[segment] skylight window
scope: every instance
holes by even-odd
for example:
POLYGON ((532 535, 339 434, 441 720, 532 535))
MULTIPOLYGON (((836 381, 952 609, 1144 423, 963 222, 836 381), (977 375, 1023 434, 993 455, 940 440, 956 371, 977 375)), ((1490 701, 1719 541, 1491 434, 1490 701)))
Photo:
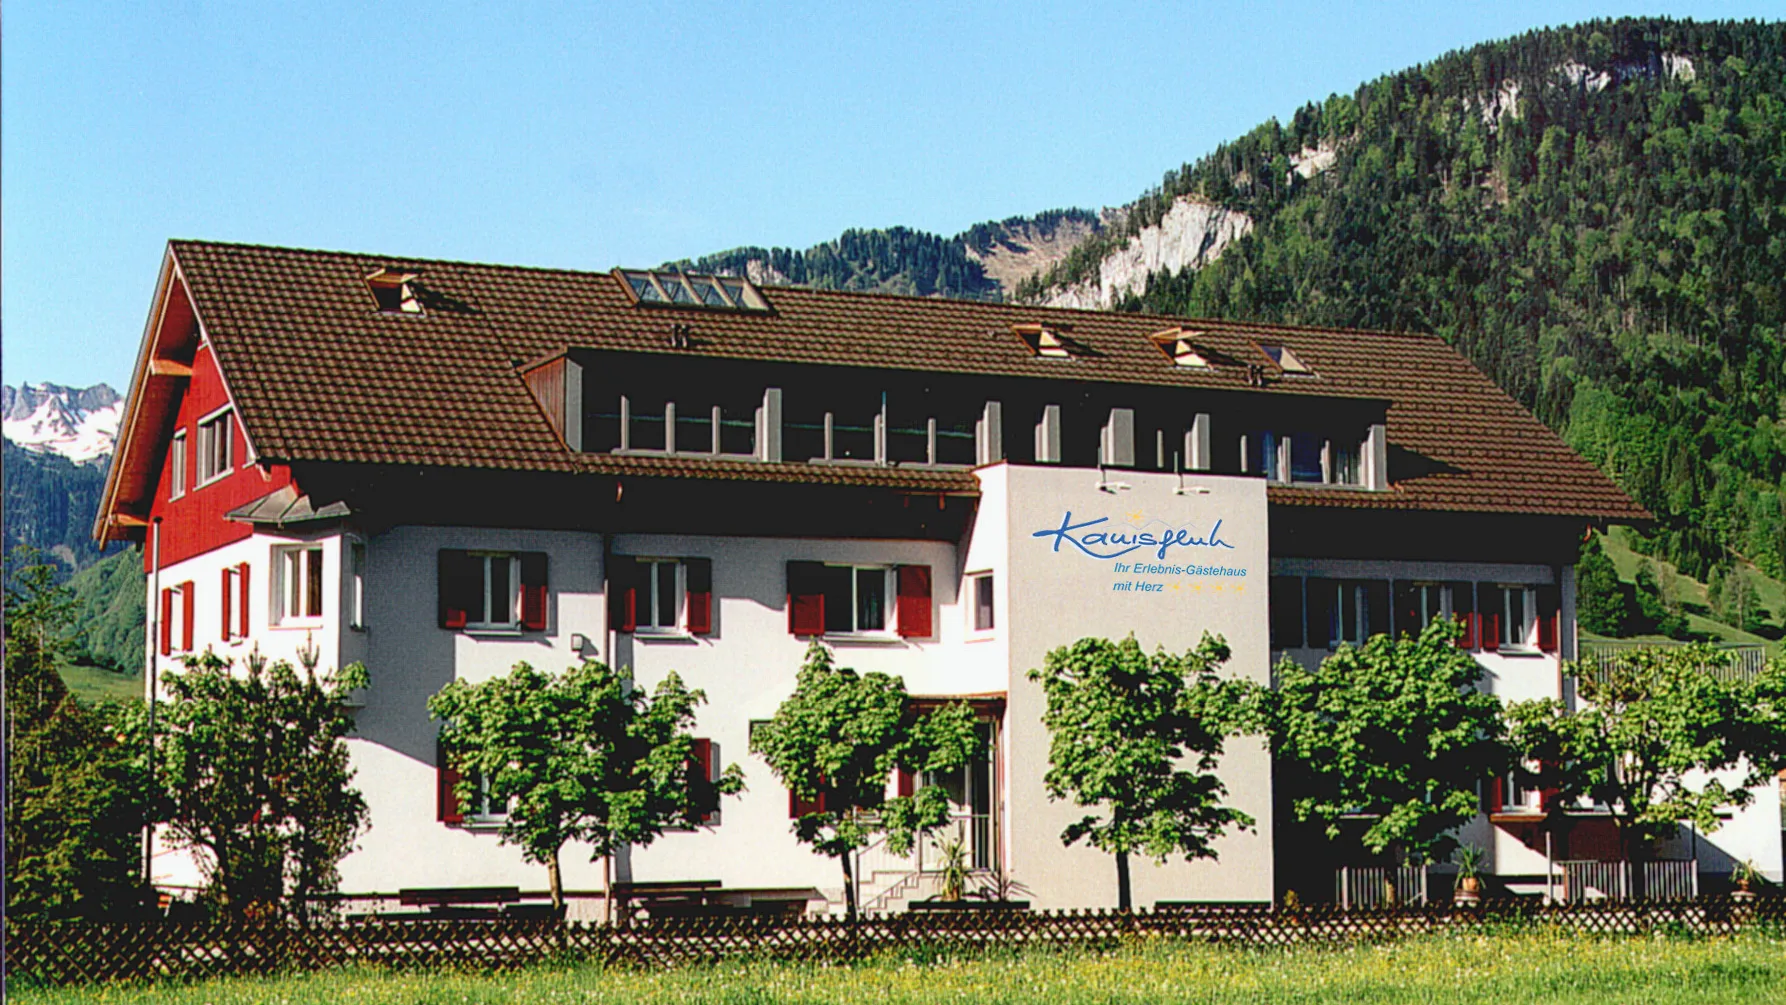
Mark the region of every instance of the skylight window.
POLYGON ((1198 369, 1209 369, 1212 365, 1209 356, 1193 342, 1193 338, 1202 334, 1180 328, 1162 331, 1151 336, 1154 343, 1176 366, 1198 369))
POLYGON ((415 294, 413 284, 418 275, 398 273, 388 269, 381 269, 366 277, 365 281, 381 313, 397 313, 422 314, 422 307, 415 294))
POLYGON ((1062 332, 1061 328, 1035 324, 1020 324, 1013 326, 1013 331, 1030 349, 1035 356, 1047 358, 1073 358, 1083 354, 1083 347, 1062 332))
POLYGON ((688 274, 678 270, 616 270, 639 305, 666 307, 697 307, 733 311, 766 312, 770 307, 756 287, 747 280, 736 277, 688 274))
POLYGON ((1265 353, 1285 374, 1315 376, 1314 371, 1303 362, 1286 346, 1261 344, 1260 347, 1265 353))

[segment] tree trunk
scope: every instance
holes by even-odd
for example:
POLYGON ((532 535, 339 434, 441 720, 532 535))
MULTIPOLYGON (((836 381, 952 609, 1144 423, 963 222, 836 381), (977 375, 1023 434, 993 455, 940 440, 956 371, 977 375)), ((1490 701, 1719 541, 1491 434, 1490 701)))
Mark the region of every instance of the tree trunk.
POLYGON ((560 862, 560 849, 554 849, 548 865, 551 902, 555 914, 561 919, 564 915, 564 902, 560 862))
POLYGON ((1117 874, 1118 880, 1119 910, 1127 911, 1131 909, 1132 905, 1131 883, 1128 857, 1126 852, 1117 852, 1116 857, 1117 874))
POLYGON ((850 862, 851 853, 846 850, 840 858, 845 884, 846 912, 846 920, 852 923, 857 920, 857 893, 850 862))

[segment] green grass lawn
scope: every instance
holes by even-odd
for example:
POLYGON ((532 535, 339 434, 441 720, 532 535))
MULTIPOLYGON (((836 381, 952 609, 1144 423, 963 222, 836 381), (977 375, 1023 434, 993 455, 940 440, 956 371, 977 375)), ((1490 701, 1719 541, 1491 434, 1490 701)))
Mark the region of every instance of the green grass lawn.
POLYGON ((79 664, 73 664, 62 667, 61 677, 71 693, 85 702, 94 703, 104 700, 121 701, 141 701, 144 694, 144 683, 141 673, 123 674, 102 668, 79 664))
POLYGON ((1733 939, 1675 939, 1660 937, 1570 937, 1538 931, 1422 937, 1385 945, 1326 949, 1244 949, 1161 942, 1140 944, 1110 953, 1062 952, 1003 953, 972 959, 921 961, 899 955, 856 966, 742 963, 637 971, 543 968, 512 975, 340 973, 159 987, 130 986, 56 991, 12 989, 11 999, 23 1005, 153 1001, 179 1005, 307 1005, 421 1005, 576 1002, 581 1003, 925 1003, 943 1001, 1006 1003, 1115 1003, 1133 1002, 1290 1003, 1361 1002, 1384 1003, 1668 1003, 1786 1002, 1786 937, 1747 935, 1733 939))

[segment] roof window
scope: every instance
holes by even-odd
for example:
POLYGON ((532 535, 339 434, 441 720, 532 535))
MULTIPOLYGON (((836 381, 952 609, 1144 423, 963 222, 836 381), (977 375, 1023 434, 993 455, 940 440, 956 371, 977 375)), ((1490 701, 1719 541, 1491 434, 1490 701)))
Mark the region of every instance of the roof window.
POLYGON ((643 306, 668 307, 695 307, 734 311, 767 312, 769 305, 755 286, 746 279, 739 277, 684 273, 680 270, 617 270, 617 275, 624 281, 636 304, 643 306))
POLYGON ((1149 337, 1154 343, 1176 366, 1197 369, 1209 369, 1212 365, 1209 354, 1194 343, 1192 339, 1204 333, 1180 328, 1174 328, 1155 333, 1149 337))
POLYGON ((1084 347, 1063 333, 1061 326, 1048 326, 1040 324, 1019 324, 1012 327, 1013 332, 1027 345, 1035 356, 1049 358, 1075 358, 1084 354, 1084 347))
POLYGON ((1302 361, 1286 346, 1261 344, 1262 351, 1287 375, 1315 376, 1314 371, 1302 361))
POLYGON ((414 274, 399 273, 389 269, 381 269, 366 277, 365 281, 381 313, 422 314, 422 307, 415 294, 413 284, 418 277, 414 274))

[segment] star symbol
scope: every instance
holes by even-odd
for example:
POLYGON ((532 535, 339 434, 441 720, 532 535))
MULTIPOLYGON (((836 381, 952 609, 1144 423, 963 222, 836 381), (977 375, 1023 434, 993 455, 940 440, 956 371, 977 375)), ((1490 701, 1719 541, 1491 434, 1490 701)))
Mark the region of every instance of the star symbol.
POLYGON ((1182 590, 1182 584, 1177 583, 1173 583, 1171 586, 1172 590, 1176 592, 1182 590))
POLYGON ((1237 585, 1232 588, 1235 593, 1240 593, 1244 591, 1244 585, 1237 585))
POLYGON ((1132 522, 1138 522, 1144 518, 1144 511, 1138 510, 1136 511, 1131 511, 1126 514, 1128 519, 1132 522))
POLYGON ((1213 586, 1213 591, 1219 592, 1223 591, 1224 587, 1219 584, 1213 586))
POLYGON ((1194 592, 1202 592, 1203 588, 1202 584, 1194 584, 1192 588, 1194 592))

